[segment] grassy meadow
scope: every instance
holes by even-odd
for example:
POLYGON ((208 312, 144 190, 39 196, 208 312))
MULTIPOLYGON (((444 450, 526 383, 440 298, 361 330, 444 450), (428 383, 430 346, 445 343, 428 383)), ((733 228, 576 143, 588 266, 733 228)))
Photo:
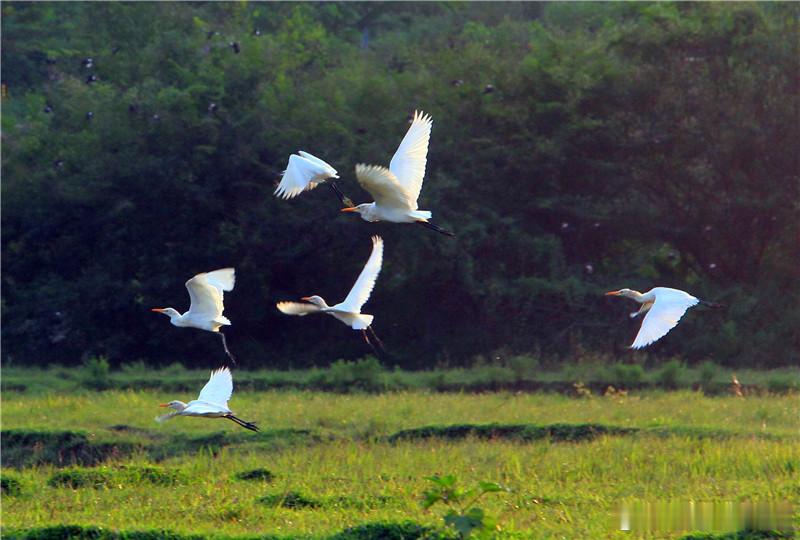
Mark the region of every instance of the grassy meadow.
MULTIPOLYGON (((389 532, 365 533, 364 524, 413 522, 422 526, 401 537, 416 538, 443 530, 444 507, 421 508, 422 494, 431 487, 427 476, 453 474, 465 488, 487 480, 501 483, 511 491, 487 494, 476 504, 496 519, 495 536, 521 538, 623 538, 614 515, 622 500, 783 501, 800 504, 800 402, 796 393, 710 396, 692 390, 563 394, 518 392, 465 393, 417 391, 348 394, 301 390, 235 391, 230 407, 243 419, 258 422, 263 431, 255 434, 224 420, 181 418, 159 425, 152 418, 164 411, 156 405, 172 399, 192 400, 195 392, 114 390, 58 392, 7 392, 3 393, 3 535, 25 538, 25 532, 58 525, 94 526, 121 531, 169 530, 175 533, 218 537, 383 538, 389 532), (236 476, 259 468, 269 471, 249 480, 236 476)), ((680 538, 687 532, 663 533, 665 538, 680 538)))

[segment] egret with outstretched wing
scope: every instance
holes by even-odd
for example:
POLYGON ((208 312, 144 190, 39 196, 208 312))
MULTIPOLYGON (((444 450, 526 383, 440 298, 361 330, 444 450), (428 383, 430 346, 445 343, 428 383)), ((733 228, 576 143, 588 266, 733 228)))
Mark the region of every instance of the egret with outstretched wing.
POLYGON ((345 300, 333 306, 328 306, 325 300, 317 295, 300 298, 308 303, 290 302, 279 302, 276 307, 284 314, 302 316, 312 313, 327 313, 356 330, 360 330, 366 342, 372 345, 367 334, 368 329, 380 346, 380 341, 372 328, 373 315, 362 314, 361 309, 369 298, 374 286, 382 265, 383 247, 383 240, 378 236, 372 237, 373 246, 371 254, 367 262, 345 300))
POLYGON ((237 417, 227 406, 233 391, 233 384, 231 372, 226 366, 211 372, 210 378, 201 391, 197 399, 186 403, 176 400, 158 406, 172 408, 173 412, 156 417, 156 421, 160 423, 177 416, 192 416, 212 418, 226 418, 249 430, 259 432, 256 424, 244 421, 237 417))
POLYGON ((289 162, 275 191, 276 196, 285 199, 291 199, 306 191, 311 190, 330 179, 327 183, 345 206, 353 203, 339 190, 333 179, 339 179, 337 171, 330 165, 324 161, 304 151, 300 151, 290 156, 289 162))
POLYGON ((199 274, 188 280, 185 284, 190 296, 190 309, 182 314, 172 308, 154 308, 150 311, 162 313, 170 317, 170 321, 174 326, 196 328, 216 333, 220 336, 226 353, 234 364, 235 359, 228 349, 224 333, 220 332, 220 328, 231 324, 230 320, 223 315, 223 293, 232 290, 235 284, 235 268, 225 268, 219 270, 199 274))
POLYGON ((722 307, 718 304, 703 301, 681 290, 663 287, 656 287, 645 293, 629 289, 623 289, 604 293, 608 296, 620 296, 632 299, 640 303, 642 307, 636 312, 630 314, 631 318, 644 314, 644 319, 637 335, 630 347, 634 349, 640 349, 658 340, 675 327, 688 309, 700 303, 712 307, 722 307))
POLYGON ((382 166, 358 164, 355 169, 357 179, 361 186, 373 196, 375 202, 344 208, 341 212, 356 212, 367 222, 384 221, 399 223, 417 223, 443 234, 450 236, 454 235, 429 221, 433 215, 430 211, 418 210, 418 200, 421 190, 426 168, 428 148, 432 125, 431 117, 419 111, 415 111, 412 123, 390 162, 389 169, 382 166))

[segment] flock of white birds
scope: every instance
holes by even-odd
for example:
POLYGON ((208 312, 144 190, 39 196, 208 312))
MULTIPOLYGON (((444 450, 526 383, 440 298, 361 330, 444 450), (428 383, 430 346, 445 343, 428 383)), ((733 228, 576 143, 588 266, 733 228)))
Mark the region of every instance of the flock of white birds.
MULTIPOLYGON (((280 198, 291 199, 324 183, 328 184, 345 206, 342 212, 356 212, 367 222, 385 221, 397 223, 416 223, 449 236, 455 235, 430 222, 432 212, 418 209, 417 205, 425 173, 432 122, 430 116, 415 111, 411 125, 387 167, 359 164, 355 166, 356 177, 361 186, 372 195, 374 202, 353 206, 334 183, 339 177, 337 171, 324 161, 302 150, 291 157, 274 194, 280 198)), ((362 314, 361 309, 369 298, 381 269, 383 258, 383 239, 374 235, 371 254, 346 299, 330 307, 322 297, 315 295, 300 298, 303 302, 278 302, 277 307, 283 314, 301 316, 313 313, 326 313, 361 333, 368 344, 383 346, 372 328, 373 315, 362 314)), ((219 328, 232 324, 223 314, 223 293, 231 291, 235 283, 235 271, 232 267, 195 275, 185 283, 190 297, 190 309, 182 314, 172 308, 156 308, 152 310, 169 316, 172 324, 179 327, 190 327, 218 333, 231 363, 236 363, 219 328)), ((702 301, 681 290, 657 286, 645 293, 627 289, 611 291, 605 295, 627 297, 642 305, 631 317, 644 316, 640 329, 630 348, 638 349, 657 341, 675 327, 688 309, 700 303, 714 307, 719 305, 702 301)), ((189 402, 173 401, 160 406, 172 408, 172 412, 155 418, 160 422, 176 416, 194 416, 229 419, 247 429, 258 431, 257 425, 237 418, 227 405, 233 390, 232 376, 228 366, 214 370, 197 399, 189 402)))

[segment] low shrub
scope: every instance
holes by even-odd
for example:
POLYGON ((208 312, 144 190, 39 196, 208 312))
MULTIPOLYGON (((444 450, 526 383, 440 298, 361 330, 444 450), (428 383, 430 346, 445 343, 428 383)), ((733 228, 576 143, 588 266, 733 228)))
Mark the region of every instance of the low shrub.
POLYGON ((258 468, 252 470, 239 472, 235 476, 236 479, 246 481, 255 481, 270 482, 274 479, 275 475, 270 471, 264 468, 258 468))
POLYGON ((108 359, 102 355, 98 357, 90 357, 85 360, 83 365, 84 367, 82 381, 83 385, 92 390, 105 390, 111 387, 110 371, 108 359))
POLYGON ((48 481, 48 485, 52 487, 65 487, 75 489, 85 487, 100 488, 112 485, 113 477, 111 471, 104 469, 65 469, 54 474, 48 481))
POLYGON ((637 428, 627 428, 597 424, 554 424, 541 426, 530 424, 461 424, 446 426, 428 426, 400 431, 388 437, 387 442, 395 442, 401 440, 415 440, 431 438, 460 439, 471 437, 486 439, 503 439, 523 441, 529 441, 543 439, 549 439, 555 442, 575 442, 592 440, 602 435, 623 435, 637 432, 637 428))
POLYGON ((41 431, 22 429, 14 429, 1 431, 4 466, 22 467, 40 464, 67 465, 81 465, 88 466, 95 465, 108 459, 122 457, 129 455, 142 446, 127 441, 108 442, 99 442, 90 440, 86 433, 78 431, 41 431))
POLYGON ((618 386, 629 388, 637 386, 643 381, 645 373, 641 365, 637 364, 631 364, 617 363, 612 365, 609 371, 610 376, 613 377, 613 381, 618 386))
POLYGON ((703 389, 710 389, 712 383, 720 368, 714 362, 707 360, 701 363, 698 367, 698 382, 703 389))
POLYGON ((67 487, 73 489, 86 487, 99 488, 123 484, 132 485, 150 484, 163 486, 174 485, 184 482, 187 478, 181 471, 152 466, 143 466, 125 465, 113 469, 105 467, 95 468, 72 468, 63 470, 56 473, 49 479, 48 484, 53 487, 67 487))
POLYGON ((371 391, 382 389, 381 380, 385 369, 375 357, 367 356, 354 362, 339 360, 332 363, 327 373, 323 373, 321 378, 329 387, 341 391, 356 389, 371 391))
POLYGON ((258 503, 272 507, 280 507, 292 509, 307 508, 317 508, 323 505, 318 501, 308 497, 301 493, 293 491, 289 491, 284 493, 267 495, 258 499, 258 503))
POLYGON ((534 380, 540 368, 540 362, 538 358, 525 355, 518 355, 512 357, 507 360, 507 366, 511 369, 514 374, 516 381, 534 380))
POLYGON ((20 495, 22 491, 22 487, 20 481, 16 478, 12 476, 9 476, 4 472, 1 478, 0 476, 0 491, 4 495, 11 496, 15 496, 20 495))
POLYGON ((349 528, 332 536, 328 540, 415 540, 419 539, 432 540, 448 540, 456 537, 410 521, 405 522, 391 523, 381 522, 364 524, 349 528))
POLYGON ((800 385, 798 385, 797 381, 793 381, 785 377, 779 376, 773 376, 767 380, 767 388, 770 393, 785 393, 800 390, 800 385))
POLYGON ((656 379, 659 385, 663 386, 664 388, 673 389, 677 388, 685 367, 678 359, 673 358, 662 365, 656 376, 656 379))

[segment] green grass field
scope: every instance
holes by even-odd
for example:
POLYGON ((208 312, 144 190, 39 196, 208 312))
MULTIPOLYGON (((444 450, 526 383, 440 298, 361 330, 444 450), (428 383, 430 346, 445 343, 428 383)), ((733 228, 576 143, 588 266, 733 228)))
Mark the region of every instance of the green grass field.
POLYGON ((421 498, 430 483, 425 476, 453 474, 467 487, 483 480, 501 482, 512 491, 488 495, 478 504, 497 519, 499 536, 527 538, 630 538, 615 528, 614 512, 623 500, 689 500, 706 501, 783 500, 800 504, 800 401, 797 394, 709 397, 690 391, 636 393, 579 398, 553 394, 507 393, 466 394, 415 392, 372 394, 338 394, 304 391, 235 392, 231 406, 241 418, 258 422, 263 432, 254 434, 224 420, 179 418, 159 426, 152 419, 163 411, 156 404, 173 399, 193 399, 191 392, 115 391, 99 392, 3 394, 3 478, 20 481, 16 494, 9 488, 3 496, 2 524, 5 537, 45 526, 73 524, 125 531, 158 529, 222 537, 262 536, 327 538, 347 528, 369 523, 410 521, 442 529, 442 508, 421 509, 421 498), (261 467, 272 472, 270 480, 240 480, 234 475, 261 467), (403 439, 391 435, 425 426, 462 426, 461 430, 412 431, 403 439), (503 424, 480 430, 462 425, 503 424), (604 428, 637 428, 625 431, 602 433, 604 428), (158 465, 151 473, 130 467, 158 465), (88 470, 95 472, 86 485, 81 485, 88 470), (75 459, 85 465, 76 469, 68 467, 75 459), (538 431, 535 427, 562 425, 538 431))

